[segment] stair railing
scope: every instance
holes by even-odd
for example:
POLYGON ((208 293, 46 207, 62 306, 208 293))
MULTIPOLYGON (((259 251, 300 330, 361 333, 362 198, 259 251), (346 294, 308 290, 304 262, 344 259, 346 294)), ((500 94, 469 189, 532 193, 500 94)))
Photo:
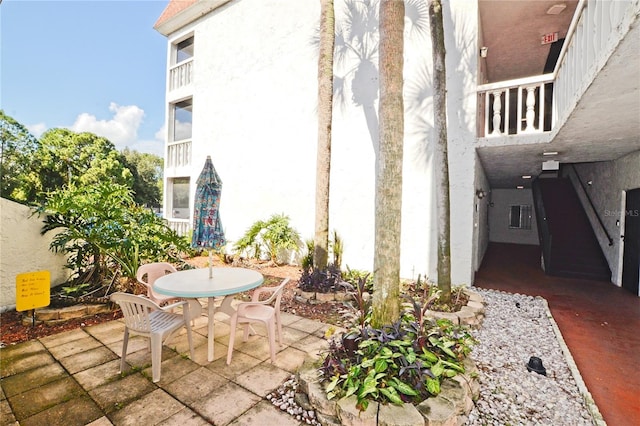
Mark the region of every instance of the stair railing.
POLYGON ((614 241, 607 230, 600 216, 597 211, 584 183, 581 178, 574 164, 571 164, 571 167, 582 189, 586 199, 588 202, 598 222, 608 241, 608 246, 614 246, 614 241))
POLYGON ((550 231, 547 219, 539 183, 538 178, 532 182, 532 192, 537 221, 538 226, 537 226, 540 245, 541 246, 544 265, 544 269, 548 274, 552 269, 551 257, 552 243, 553 237, 550 231))

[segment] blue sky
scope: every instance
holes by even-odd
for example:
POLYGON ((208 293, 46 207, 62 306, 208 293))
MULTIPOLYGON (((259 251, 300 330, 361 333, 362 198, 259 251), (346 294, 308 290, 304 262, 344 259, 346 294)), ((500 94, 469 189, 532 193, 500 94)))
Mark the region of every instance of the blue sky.
POLYGON ((152 27, 169 0, 139 0, 135 1, 115 0, 65 0, 3 0, 0 7, 0 108, 28 128, 37 137, 49 128, 64 127, 77 131, 89 131, 108 138, 120 150, 126 147, 139 151, 163 155, 163 137, 167 40, 152 27))

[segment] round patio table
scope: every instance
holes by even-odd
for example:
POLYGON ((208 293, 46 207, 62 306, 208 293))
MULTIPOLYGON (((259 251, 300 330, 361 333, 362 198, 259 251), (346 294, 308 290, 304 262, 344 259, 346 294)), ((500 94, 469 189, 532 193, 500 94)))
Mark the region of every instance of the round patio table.
POLYGON ((231 305, 234 295, 257 287, 264 282, 264 277, 258 272, 250 269, 229 267, 214 267, 211 272, 213 277, 209 278, 209 268, 204 268, 179 271, 158 278, 153 285, 153 290, 160 294, 188 299, 208 298, 208 362, 214 361, 214 315, 216 310, 223 312, 230 316, 236 311, 231 305), (214 298, 224 296, 222 304, 216 309, 214 306, 214 298))

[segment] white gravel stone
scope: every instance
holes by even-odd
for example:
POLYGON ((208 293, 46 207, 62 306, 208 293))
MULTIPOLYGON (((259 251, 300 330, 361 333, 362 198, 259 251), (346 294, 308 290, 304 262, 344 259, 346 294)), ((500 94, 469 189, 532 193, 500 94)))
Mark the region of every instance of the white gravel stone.
POLYGON ((595 424, 575 381, 547 314, 547 305, 542 299, 523 295, 473 288, 474 291, 482 295, 486 303, 486 314, 482 326, 473 333, 479 343, 475 346, 471 355, 479 368, 480 396, 468 418, 467 425, 557 425, 591 425, 595 424), (540 357, 546 370, 546 376, 533 372, 528 372, 526 366, 532 356, 540 357))

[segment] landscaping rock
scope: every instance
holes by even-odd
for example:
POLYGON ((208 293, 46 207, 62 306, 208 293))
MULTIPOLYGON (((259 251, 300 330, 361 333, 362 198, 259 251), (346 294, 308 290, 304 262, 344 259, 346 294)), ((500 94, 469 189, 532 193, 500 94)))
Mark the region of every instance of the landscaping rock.
POLYGON ((425 422, 424 418, 414 405, 410 404, 395 405, 391 404, 379 405, 378 418, 378 425, 383 426, 424 426, 425 422))
POLYGON ((366 411, 361 411, 356 407, 357 401, 357 397, 353 395, 346 398, 343 398, 337 402, 337 415, 340 420, 342 425, 347 426, 374 426, 377 424, 378 402, 370 401, 366 411))

